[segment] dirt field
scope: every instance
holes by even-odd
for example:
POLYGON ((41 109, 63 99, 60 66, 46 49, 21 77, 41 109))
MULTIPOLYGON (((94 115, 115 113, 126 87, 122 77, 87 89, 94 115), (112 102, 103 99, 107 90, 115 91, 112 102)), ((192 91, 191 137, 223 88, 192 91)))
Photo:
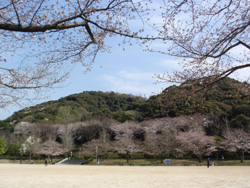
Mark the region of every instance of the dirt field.
POLYGON ((198 167, 147 167, 125 166, 74 166, 54 165, 50 165, 46 167, 43 165, 29 165, 7 164, 0 164, 0 188, 78 188, 82 187, 93 188, 156 188, 160 187, 179 188, 211 188, 217 187, 222 188, 250 188, 250 167, 212 167, 208 168, 204 166, 198 167))

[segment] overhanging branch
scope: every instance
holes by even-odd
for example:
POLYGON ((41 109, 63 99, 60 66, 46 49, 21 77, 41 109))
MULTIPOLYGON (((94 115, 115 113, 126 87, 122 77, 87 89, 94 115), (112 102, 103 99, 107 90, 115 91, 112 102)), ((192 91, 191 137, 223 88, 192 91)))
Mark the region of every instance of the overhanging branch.
POLYGON ((17 25, 0 22, 0 29, 9 31, 24 32, 44 32, 50 30, 61 30, 73 28, 84 26, 86 26, 86 22, 71 23, 67 24, 59 24, 61 25, 55 24, 49 24, 40 26, 36 25, 31 25, 33 26, 28 25, 28 26, 17 25))

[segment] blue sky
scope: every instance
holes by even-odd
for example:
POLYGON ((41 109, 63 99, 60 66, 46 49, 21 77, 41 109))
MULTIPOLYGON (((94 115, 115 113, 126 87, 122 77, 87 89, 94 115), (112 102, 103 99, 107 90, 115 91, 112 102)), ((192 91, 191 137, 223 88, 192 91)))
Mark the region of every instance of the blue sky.
MULTIPOLYGON (((68 80, 60 85, 61 87, 50 90, 48 99, 35 101, 31 106, 49 100, 56 100, 71 94, 80 93, 84 91, 112 91, 148 97, 159 93, 169 85, 165 84, 155 84, 156 78, 154 78, 154 74, 164 72, 177 67, 173 60, 165 55, 143 51, 142 47, 137 45, 131 46, 127 46, 124 51, 113 38, 110 39, 108 39, 108 44, 112 45, 111 53, 99 53, 93 66, 91 72, 84 73, 84 67, 80 65, 75 66, 68 80)), ((5 109, 0 109, 0 120, 4 119, 12 115, 14 111, 21 109, 26 106, 18 107, 20 106, 10 106, 5 109)))

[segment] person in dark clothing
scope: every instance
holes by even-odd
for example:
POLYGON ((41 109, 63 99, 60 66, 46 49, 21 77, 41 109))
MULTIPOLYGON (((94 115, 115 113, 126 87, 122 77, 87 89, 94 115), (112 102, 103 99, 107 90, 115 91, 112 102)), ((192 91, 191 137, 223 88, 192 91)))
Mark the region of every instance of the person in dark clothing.
POLYGON ((210 162, 210 158, 207 158, 207 168, 209 168, 210 162))
POLYGON ((48 163, 48 159, 46 157, 45 161, 45 165, 46 167, 48 163))

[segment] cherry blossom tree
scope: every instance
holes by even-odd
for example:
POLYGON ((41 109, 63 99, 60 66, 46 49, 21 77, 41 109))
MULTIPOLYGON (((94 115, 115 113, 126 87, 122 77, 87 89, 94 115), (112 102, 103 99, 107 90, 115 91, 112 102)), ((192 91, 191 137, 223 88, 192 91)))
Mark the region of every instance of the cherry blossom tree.
POLYGON ((240 154, 242 164, 244 161, 244 154, 250 151, 250 134, 241 129, 238 129, 234 130, 228 130, 224 131, 223 136, 224 139, 221 144, 221 148, 229 152, 237 152, 240 154))
POLYGON ((145 127, 145 128, 149 134, 154 134, 158 131, 167 131, 172 132, 175 134, 180 131, 185 132, 192 131, 196 131, 203 130, 204 127, 208 126, 208 123, 212 123, 206 117, 200 114, 194 114, 191 116, 184 116, 184 115, 172 118, 166 117, 168 118, 159 118, 145 121, 140 123, 141 125, 145 127))
POLYGON ((69 151, 63 147, 63 145, 58 143, 58 142, 52 140, 48 140, 38 146, 36 150, 37 155, 38 154, 42 154, 48 156, 49 160, 51 158, 51 162, 52 162, 52 158, 51 157, 56 156, 62 155, 63 154, 69 151))
POLYGON ((12 138, 10 142, 17 143, 21 145, 20 150, 21 148, 20 153, 23 154, 29 154, 30 161, 31 161, 31 157, 33 153, 34 153, 38 143, 40 137, 39 137, 37 133, 38 133, 36 129, 36 125, 31 123, 25 122, 21 122, 16 125, 14 129, 14 135, 13 133, 14 138, 12 138))
POLYGON ((114 131, 115 131, 117 136, 113 144, 114 150, 118 152, 118 153, 122 153, 126 155, 126 158, 128 164, 130 159, 130 154, 133 153, 141 152, 142 150, 142 142, 134 137, 134 133, 135 127, 139 126, 139 125, 133 122, 125 122, 127 123, 119 124, 118 124, 112 127, 114 131))
POLYGON ((14 134, 17 140, 14 142, 19 143, 20 143, 21 147, 21 153, 24 154, 28 154, 29 156, 30 161, 33 154, 37 152, 38 147, 40 147, 41 143, 48 140, 52 140, 55 141, 57 137, 58 131, 59 126, 57 125, 51 126, 53 125, 43 124, 35 124, 26 122, 22 122, 17 124, 14 130, 14 134))
POLYGON ((238 70, 250 67, 249 58, 250 49, 249 38, 250 25, 249 18, 249 11, 250 5, 248 0, 240 0, 236 1, 230 0, 204 0, 200 1, 186 0, 172 0, 170 1, 164 1, 162 17, 165 21, 162 25, 155 25, 155 27, 159 32, 160 36, 166 39, 162 42, 166 45, 164 48, 153 48, 152 51, 157 51, 174 56, 182 68, 181 70, 176 70, 173 74, 169 73, 161 74, 157 75, 160 81, 181 83, 187 80, 199 80, 199 82, 202 86, 207 87, 217 81, 230 75, 238 70))
POLYGON ((126 158, 128 164, 130 159, 130 154, 133 153, 137 153, 142 151, 141 143, 142 144, 140 141, 134 140, 129 135, 125 135, 125 136, 120 139, 121 140, 115 141, 114 146, 115 151, 119 152, 117 153, 122 153, 126 155, 126 158))
POLYGON ((100 132, 99 141, 99 146, 104 153, 107 154, 107 152, 112 151, 113 151, 113 147, 110 132, 109 134, 109 129, 106 129, 104 126, 100 132))
POLYGON ((198 159, 200 163, 201 161, 203 156, 208 156, 212 154, 213 152, 217 151, 216 146, 215 139, 212 137, 204 135, 206 134, 202 131, 198 131, 194 132, 183 132, 179 133, 176 138, 180 145, 179 146, 176 150, 177 152, 182 153, 187 153, 189 152, 196 156, 198 159))
POLYGON ((73 149, 74 145, 73 137, 72 134, 74 127, 74 125, 72 124, 65 124, 63 125, 58 125, 59 128, 58 133, 60 139, 63 145, 66 150, 71 151, 73 149))
POLYGON ((50 156, 54 156, 62 154, 67 152, 70 149, 67 147, 65 147, 54 141, 57 139, 59 132, 59 125, 39 124, 35 124, 24 122, 22 122, 18 124, 17 125, 14 130, 14 136, 18 138, 18 142, 16 142, 21 144, 21 153, 25 153, 29 154, 31 161, 31 155, 35 153, 42 154, 50 156))
POLYGON ((102 153, 107 156, 107 153, 115 151, 114 148, 114 146, 112 142, 111 137, 108 131, 108 130, 103 127, 99 134, 100 134, 98 139, 93 139, 90 141, 86 143, 82 144, 81 151, 82 154, 92 154, 96 152, 97 152, 98 149, 98 153, 102 153))
POLYGON ((31 161, 32 154, 34 154, 36 152, 37 148, 39 145, 40 139, 33 136, 29 136, 26 140, 21 146, 21 151, 24 155, 25 153, 29 155, 29 160, 31 161))
POLYGON ((145 24, 150 18, 150 11, 151 0, 131 1, 133 0, 99 0, 101 1, 93 0, 56 0, 52 1, 48 0, 32 0, 28 1, 18 0, 2 0, 0 3, 0 39, 1 43, 0 50, 0 91, 1 95, 0 102, 1 107, 20 101, 29 90, 39 91, 43 88, 50 88, 63 81, 68 77, 71 70, 76 64, 80 63, 85 67, 83 71, 89 71, 98 52, 110 51, 110 49, 105 43, 105 39, 109 37, 122 36, 121 43, 130 43, 131 39, 139 40, 143 43, 147 40, 155 38, 150 36, 146 33, 142 34, 146 28, 147 24, 145 24))
POLYGON ((154 155, 156 154, 160 154, 161 159, 161 163, 163 163, 163 153, 167 153, 169 155, 170 152, 173 152, 176 146, 176 137, 175 133, 165 129, 166 130, 157 130, 156 132, 147 134, 146 137, 145 141, 143 144, 143 151, 146 153, 154 155))
POLYGON ((85 155, 83 154, 94 154, 96 151, 96 147, 100 146, 99 145, 99 141, 96 139, 94 139, 90 141, 83 144, 82 144, 81 148, 81 152, 80 150, 81 154, 85 155))

